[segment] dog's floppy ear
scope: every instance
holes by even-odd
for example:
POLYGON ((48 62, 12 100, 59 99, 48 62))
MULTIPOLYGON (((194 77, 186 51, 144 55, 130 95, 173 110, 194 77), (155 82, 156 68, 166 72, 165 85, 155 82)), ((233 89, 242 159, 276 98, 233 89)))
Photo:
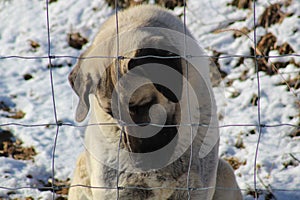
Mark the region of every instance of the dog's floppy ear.
POLYGON ((78 105, 76 111, 76 121, 81 122, 85 119, 89 111, 90 106, 89 99, 89 94, 93 93, 94 89, 94 83, 92 76, 90 72, 86 72, 81 66, 83 62, 79 60, 74 68, 69 75, 68 79, 71 86, 77 95, 78 95, 79 99, 78 105))

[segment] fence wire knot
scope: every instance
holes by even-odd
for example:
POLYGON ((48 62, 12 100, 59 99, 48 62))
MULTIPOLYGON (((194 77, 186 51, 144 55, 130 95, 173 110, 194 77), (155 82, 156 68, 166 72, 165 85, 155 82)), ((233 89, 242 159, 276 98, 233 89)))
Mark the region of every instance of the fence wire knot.
POLYGON ((49 59, 56 59, 56 56, 54 55, 49 55, 49 59))
POLYGON ((266 126, 266 124, 260 124, 261 129, 262 128, 265 128, 266 126))

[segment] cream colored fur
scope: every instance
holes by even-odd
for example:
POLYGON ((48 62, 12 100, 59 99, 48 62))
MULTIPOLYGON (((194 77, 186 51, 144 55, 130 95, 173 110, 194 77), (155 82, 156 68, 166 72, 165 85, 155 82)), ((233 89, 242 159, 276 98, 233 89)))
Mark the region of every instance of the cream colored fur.
MULTIPOLYGON (((214 128, 200 127, 197 130, 198 135, 193 142, 192 149, 192 164, 190 170, 188 169, 190 158, 190 149, 183 153, 181 157, 169 165, 159 169, 147 172, 136 170, 128 163, 129 158, 126 151, 115 152, 110 149, 119 149, 120 126, 88 126, 85 132, 85 141, 86 151, 79 156, 69 194, 69 200, 99 200, 116 199, 125 200, 138 199, 157 200, 172 199, 176 200, 187 199, 188 195, 186 191, 177 190, 173 188, 186 188, 188 173, 190 177, 189 186, 196 188, 207 187, 207 190, 191 190, 190 195, 191 199, 207 199, 238 200, 242 199, 233 171, 230 166, 218 157, 218 139, 211 145, 204 134, 218 135, 218 129, 214 128), (108 166, 118 164, 118 170, 108 166), (120 161, 116 163, 116 156, 119 152, 120 161), (117 193, 116 187, 117 181, 120 188, 117 193), (125 189, 129 187, 139 187, 139 189, 125 189), (198 153, 208 152, 202 156, 198 153), (152 190, 142 188, 158 188, 152 190)), ((177 43, 176 39, 166 34, 159 37, 150 31, 135 31, 136 29, 150 26, 172 30, 192 36, 188 30, 185 31, 181 21, 164 9, 154 6, 138 6, 119 13, 118 21, 120 34, 119 55, 126 54, 130 56, 136 55, 131 50, 150 47, 156 43, 162 43, 166 46, 170 43, 177 43), (130 34, 122 38, 122 33, 130 32, 130 34)), ((84 120, 89 110, 91 110, 89 123, 118 123, 101 107, 106 103, 98 90, 100 76, 113 61, 113 59, 107 58, 97 62, 93 60, 80 60, 71 73, 69 78, 72 86, 80 99, 76 117, 78 121, 84 120), (90 102, 86 98, 86 94, 90 94, 90 102)), ((83 56, 116 55, 116 38, 115 17, 113 16, 104 23, 91 46, 84 52, 83 56)), ((203 110, 201 119, 193 118, 196 123, 210 123, 210 116, 205 116, 205 107, 212 99, 213 120, 212 125, 217 126, 216 108, 211 89, 208 69, 203 69, 204 79, 201 83, 206 83, 209 87, 210 96, 201 96, 200 106, 193 110, 203 110)), ((202 91, 203 87, 191 72, 189 79, 198 91, 202 91)), ((125 74, 127 61, 122 61, 120 73, 125 74)), ((116 79, 116 73, 110 74, 112 80, 116 79)), ((188 142, 190 138, 179 138, 188 142)), ((182 129, 188 133, 189 129, 182 129)), ((121 151, 125 147, 121 146, 121 151)))

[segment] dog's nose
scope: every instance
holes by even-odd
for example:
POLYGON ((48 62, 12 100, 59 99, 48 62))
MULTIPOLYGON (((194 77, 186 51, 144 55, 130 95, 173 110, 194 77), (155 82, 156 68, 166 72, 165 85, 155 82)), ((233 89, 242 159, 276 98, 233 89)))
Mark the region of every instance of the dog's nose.
MULTIPOLYGON (((128 145, 130 146, 130 150, 134 153, 150 153, 159 150, 167 145, 174 139, 176 139, 177 132, 177 128, 175 127, 165 127, 160 129, 156 134, 149 137, 145 137, 145 135, 140 135, 134 132, 135 131, 134 127, 129 127, 125 129, 128 142, 127 146, 128 145)), ((157 127, 153 128, 157 130, 157 127)), ((154 125, 150 125, 148 126, 152 126, 154 125)))

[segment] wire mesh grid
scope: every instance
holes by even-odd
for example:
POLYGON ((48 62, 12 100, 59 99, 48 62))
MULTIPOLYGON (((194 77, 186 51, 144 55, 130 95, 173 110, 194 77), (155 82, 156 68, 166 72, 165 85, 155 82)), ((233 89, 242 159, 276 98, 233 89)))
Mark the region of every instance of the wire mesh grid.
MULTIPOLYGON (((8 55, 0 56, 0 59, 18 59, 25 60, 48 59, 49 65, 50 66, 49 71, 51 87, 51 93, 53 109, 53 114, 55 122, 51 124, 26 124, 11 122, 13 123, 4 123, 0 124, 0 127, 18 126, 27 127, 43 127, 47 125, 52 125, 56 127, 54 138, 51 164, 52 174, 52 183, 55 183, 55 159, 57 142, 60 129, 63 126, 81 127, 94 126, 116 126, 116 123, 99 123, 83 125, 79 125, 71 123, 60 122, 57 117, 57 111, 55 93, 56 92, 53 81, 53 75, 52 60, 63 58, 88 59, 95 59, 93 58, 102 59, 111 58, 116 60, 116 65, 118 74, 120 69, 119 62, 120 59, 140 59, 145 58, 148 56, 129 58, 125 57, 119 53, 119 49, 118 10, 118 6, 115 9, 115 17, 117 41, 116 54, 112 56, 102 55, 95 57, 79 57, 67 55, 61 56, 52 55, 51 50, 51 38, 49 18, 49 0, 45 0, 46 10, 47 34, 48 52, 48 56, 28 56, 8 55)), ((254 163, 253 167, 254 171, 253 173, 254 191, 255 191, 254 198, 258 200, 258 194, 262 189, 257 186, 258 179, 257 174, 257 161, 259 150, 259 146, 261 141, 262 129, 286 126, 292 127, 300 129, 300 126, 288 123, 268 124, 263 124, 261 118, 261 106, 260 102, 261 94, 261 81, 260 83, 261 76, 258 69, 259 65, 258 60, 271 58, 290 57, 300 57, 300 54, 295 53, 272 56, 263 55, 257 52, 257 40, 256 23, 257 19, 256 12, 256 1, 253 1, 253 23, 254 31, 253 37, 254 55, 223 55, 216 58, 221 59, 236 57, 241 58, 252 58, 255 62, 255 66, 257 85, 257 124, 251 124, 244 123, 236 124, 227 124, 218 126, 217 128, 236 127, 253 127, 257 128, 259 134, 258 134, 255 152, 254 163)), ((157 190, 163 189, 184 190, 189 192, 193 190, 206 190, 211 188, 190 188, 189 186, 190 166, 191 168, 192 157, 190 157, 187 179, 187 187, 178 188, 160 187, 151 188, 139 187, 121 187, 119 184, 119 178, 117 177, 116 187, 96 187, 84 185, 72 185, 67 187, 82 187, 102 189, 108 189, 115 190, 117 194, 117 199, 119 199, 119 191, 125 189, 157 190)), ((31 189, 36 188, 31 186, 25 187, 17 187, 13 188, 0 186, 1 189, 10 190, 14 190, 31 189)), ((182 124, 179 126, 186 126, 191 127, 191 132, 193 131, 192 127, 199 126, 207 127, 209 125, 203 124, 198 124, 192 123, 190 119, 190 123, 182 124)), ((186 10, 188 9, 184 0, 184 10, 183 14, 184 30, 186 37, 186 10)), ((44 187, 44 189, 51 189, 53 192, 53 199, 55 199, 55 192, 59 186, 53 184, 48 187, 44 187)), ((274 191, 300 191, 300 189, 271 188, 274 191)), ((139 126, 145 124, 129 124, 121 123, 123 129, 127 126, 139 126)), ((150 124, 159 127, 177 127, 178 125, 168 125, 150 124)), ((169 57, 149 56, 152 57, 156 57, 164 59, 175 58, 174 56, 169 57)), ((122 139, 122 134, 120 134, 119 147, 118 152, 119 152, 122 139)), ((196 55, 183 55, 186 57, 188 56, 193 57, 200 57, 196 55)), ((216 189, 231 190, 233 188, 218 188, 216 189)), ((214 60, 215 56, 206 56, 214 60)), ((116 0, 114 5, 119 5, 117 0, 116 0)), ((120 100, 118 96, 118 102, 120 108, 120 100)), ((119 118, 122 123, 121 113, 119 118)), ((245 187, 240 189, 246 191, 245 187)), ((187 89, 187 97, 189 97, 188 91, 187 89)), ((184 46, 184 50, 188 47, 184 46)), ((193 153, 191 148, 191 156, 193 153)), ((119 73, 117 78, 120 78, 119 73)), ((193 140, 192 135, 190 140, 193 140)), ((187 44, 185 40, 185 45, 187 44)))

